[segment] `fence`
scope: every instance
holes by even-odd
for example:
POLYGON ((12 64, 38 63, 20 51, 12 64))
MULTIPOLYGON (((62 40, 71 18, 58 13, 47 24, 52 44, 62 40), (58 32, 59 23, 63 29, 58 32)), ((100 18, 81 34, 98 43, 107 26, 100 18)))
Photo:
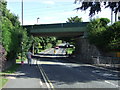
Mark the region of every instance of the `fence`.
POLYGON ((120 66, 120 57, 112 57, 98 56, 92 56, 92 59, 94 64, 99 66, 112 67, 119 68, 120 66))

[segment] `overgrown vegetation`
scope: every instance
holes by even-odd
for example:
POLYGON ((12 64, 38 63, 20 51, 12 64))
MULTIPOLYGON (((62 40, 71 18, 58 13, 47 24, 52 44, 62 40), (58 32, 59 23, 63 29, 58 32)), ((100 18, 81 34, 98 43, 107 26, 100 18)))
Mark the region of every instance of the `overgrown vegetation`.
POLYGON ((2 88, 6 83, 8 80, 8 79, 1 77, 0 78, 0 89, 2 89, 2 88))
POLYGON ((120 20, 119 22, 115 22, 113 25, 109 26, 108 30, 106 32, 109 36, 108 37, 110 41, 109 46, 108 47, 112 50, 116 51, 120 51, 120 20))
POLYGON ((68 54, 73 54, 73 53, 75 50, 75 48, 66 48, 67 55, 68 54))
POLYGON ((18 69, 20 65, 19 64, 15 64, 17 65, 14 65, 8 69, 3 72, 0 72, 0 89, 5 85, 8 80, 5 76, 13 73, 18 69))
POLYGON ((0 16, 2 24, 1 23, 2 31, 2 44, 5 49, 7 53, 6 52, 7 58, 7 60, 12 60, 16 58, 18 53, 22 52, 21 51, 21 46, 23 46, 23 47, 27 45, 26 41, 28 40, 27 33, 25 29, 24 29, 20 26, 20 22, 18 21, 18 17, 13 14, 6 8, 7 6, 7 2, 3 0, 1 2, 0 0, 0 4, 1 8, 0 9, 2 13, 2 16, 0 16), (22 43, 23 41, 23 45, 22 43))
POLYGON ((112 25, 108 26, 108 24, 110 21, 109 19, 105 18, 98 18, 100 19, 95 19, 90 22, 88 26, 88 38, 90 42, 91 43, 95 45, 100 49, 106 51, 119 51, 120 45, 120 22, 116 22, 112 25))
POLYGON ((16 64, 12 66, 8 69, 2 72, 0 72, 0 74, 4 75, 2 74, 6 75, 5 74, 7 75, 8 74, 12 74, 13 73, 19 68, 20 64, 16 64))

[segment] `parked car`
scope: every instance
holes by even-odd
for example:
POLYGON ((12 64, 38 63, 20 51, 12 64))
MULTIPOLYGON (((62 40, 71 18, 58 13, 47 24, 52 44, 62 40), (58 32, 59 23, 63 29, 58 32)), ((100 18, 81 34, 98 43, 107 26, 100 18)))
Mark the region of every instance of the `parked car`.
POLYGON ((56 46, 55 49, 59 49, 59 46, 56 46))

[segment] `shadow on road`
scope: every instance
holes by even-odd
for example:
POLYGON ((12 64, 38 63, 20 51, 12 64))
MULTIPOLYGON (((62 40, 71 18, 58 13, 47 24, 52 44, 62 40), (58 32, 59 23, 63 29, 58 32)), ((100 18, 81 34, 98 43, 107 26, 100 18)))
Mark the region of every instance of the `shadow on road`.
POLYGON ((24 64, 20 66, 14 74, 5 75, 5 77, 12 79, 13 78, 24 78, 25 79, 32 78, 30 79, 35 78, 40 78, 41 74, 40 76, 39 70, 36 64, 35 66, 34 64, 30 66, 31 65, 25 64, 24 64))
POLYGON ((79 82, 84 83, 90 82, 97 81, 113 80, 116 81, 120 80, 120 78, 118 78, 118 73, 113 72, 109 72, 106 70, 105 70, 98 68, 92 67, 88 65, 84 64, 76 63, 73 61, 68 59, 70 58, 67 57, 42 57, 38 59, 41 62, 47 62, 42 64, 40 64, 50 80, 53 83, 61 82, 62 85, 64 83, 71 84, 79 82), (52 62, 51 63, 47 63, 48 62, 52 62), (78 64, 76 65, 73 64, 78 64))

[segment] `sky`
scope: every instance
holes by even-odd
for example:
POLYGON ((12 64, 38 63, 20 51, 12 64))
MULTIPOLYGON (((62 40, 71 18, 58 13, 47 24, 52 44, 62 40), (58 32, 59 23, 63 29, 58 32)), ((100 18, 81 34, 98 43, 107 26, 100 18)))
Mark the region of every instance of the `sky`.
MULTIPOLYGON (((65 23, 67 20, 67 18, 78 16, 78 17, 82 17, 83 22, 89 22, 90 18, 89 17, 89 10, 85 11, 81 11, 80 9, 79 11, 73 10, 76 8, 80 6, 81 5, 80 3, 74 4, 74 0, 23 0, 23 21, 23 25, 27 25, 42 24, 60 23, 65 23), (39 18, 38 21, 37 23, 37 18, 39 18)), ((19 21, 21 22, 21 2, 22 0, 7 0, 8 4, 7 3, 7 8, 13 13, 19 17, 19 21)), ((99 12, 101 13, 95 15, 93 18, 98 18, 102 17, 111 19, 109 18, 111 18, 111 13, 110 9, 106 9, 102 8, 102 12, 99 12)))

